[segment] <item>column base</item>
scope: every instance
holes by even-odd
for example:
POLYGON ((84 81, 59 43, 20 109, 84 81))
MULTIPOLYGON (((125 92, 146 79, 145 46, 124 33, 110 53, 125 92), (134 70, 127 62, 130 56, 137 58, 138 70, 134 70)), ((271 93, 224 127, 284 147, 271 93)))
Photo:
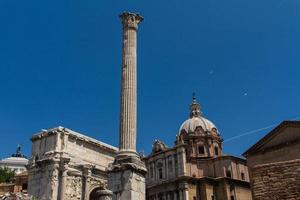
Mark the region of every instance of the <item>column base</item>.
POLYGON ((144 163, 140 159, 139 157, 125 156, 121 156, 117 158, 113 164, 108 170, 108 187, 113 193, 113 200, 145 200, 146 191, 145 180, 146 173, 147 171, 144 163))

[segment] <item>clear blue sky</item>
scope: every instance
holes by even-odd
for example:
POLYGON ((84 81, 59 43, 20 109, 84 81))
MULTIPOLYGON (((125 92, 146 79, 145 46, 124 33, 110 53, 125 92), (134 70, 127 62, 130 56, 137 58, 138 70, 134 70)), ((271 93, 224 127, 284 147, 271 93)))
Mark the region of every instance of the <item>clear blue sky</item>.
MULTIPOLYGON (((197 99, 201 103, 204 116, 215 123, 224 139, 288 119, 300 116, 300 0, 229 0, 225 1, 207 0, 185 0, 118 1, 92 0, 86 1, 72 0, 30 1, 0 0, 0 135, 0 158, 6 157, 15 151, 17 144, 22 144, 24 153, 29 155, 31 146, 30 137, 41 130, 61 125, 113 145, 118 145, 121 52, 121 25, 118 16, 122 11, 138 11, 146 18, 140 26, 138 42, 138 149, 149 153, 154 139, 158 138, 172 146, 181 123, 188 117, 188 109, 193 91, 197 93, 197 99)), ((270 129, 224 143, 224 152, 239 155, 270 130, 270 129)))

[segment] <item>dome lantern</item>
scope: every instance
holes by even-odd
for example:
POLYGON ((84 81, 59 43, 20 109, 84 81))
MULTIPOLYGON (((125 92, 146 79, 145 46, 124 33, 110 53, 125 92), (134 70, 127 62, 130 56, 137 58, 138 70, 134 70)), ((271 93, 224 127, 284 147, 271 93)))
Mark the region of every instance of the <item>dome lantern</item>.
POLYGON ((195 92, 194 94, 193 92, 192 103, 190 106, 190 118, 196 117, 200 117, 202 114, 200 110, 201 106, 200 105, 197 101, 195 96, 195 92))

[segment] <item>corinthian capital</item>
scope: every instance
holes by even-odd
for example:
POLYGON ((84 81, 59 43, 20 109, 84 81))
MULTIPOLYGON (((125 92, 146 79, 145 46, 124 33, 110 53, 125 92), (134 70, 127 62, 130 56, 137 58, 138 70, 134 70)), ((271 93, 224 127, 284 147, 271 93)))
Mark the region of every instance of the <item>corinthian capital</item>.
POLYGON ((120 15, 121 21, 122 19, 123 28, 133 28, 137 30, 138 28, 138 24, 143 21, 144 18, 140 15, 137 13, 124 12, 120 15))

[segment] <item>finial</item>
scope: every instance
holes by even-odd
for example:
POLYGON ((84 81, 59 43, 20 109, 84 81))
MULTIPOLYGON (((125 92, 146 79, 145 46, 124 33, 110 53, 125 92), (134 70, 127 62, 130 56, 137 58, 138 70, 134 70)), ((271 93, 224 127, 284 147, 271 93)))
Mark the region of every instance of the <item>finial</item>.
POLYGON ((202 113, 201 113, 200 109, 200 105, 197 101, 195 96, 195 92, 193 92, 192 95, 192 104, 190 106, 190 118, 196 117, 200 117, 202 113))
POLYGON ((193 102, 196 102, 196 93, 194 91, 192 94, 192 98, 193 102))

